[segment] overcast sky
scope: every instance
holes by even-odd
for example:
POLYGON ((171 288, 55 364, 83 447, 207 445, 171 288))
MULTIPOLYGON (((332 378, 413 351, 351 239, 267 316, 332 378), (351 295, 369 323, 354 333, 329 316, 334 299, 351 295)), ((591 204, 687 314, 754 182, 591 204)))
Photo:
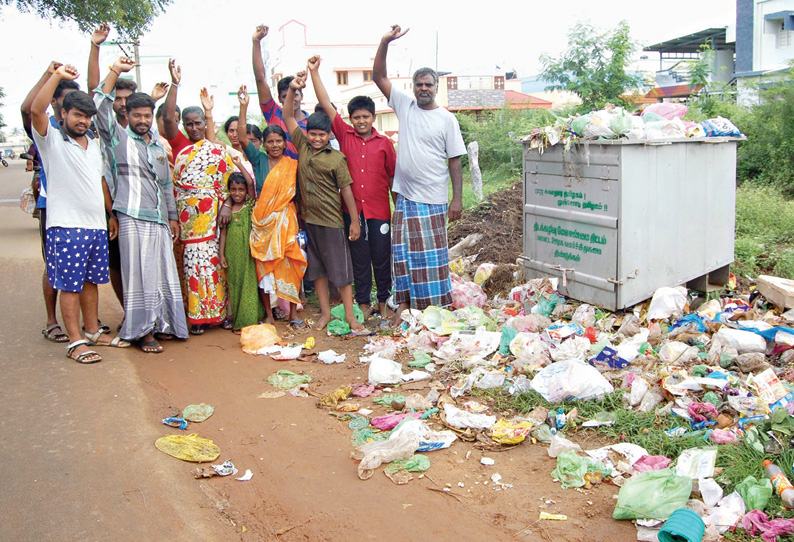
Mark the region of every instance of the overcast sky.
MULTIPOLYGON (((411 54, 414 66, 435 64, 435 40, 438 32, 438 68, 443 71, 492 73, 495 66, 517 70, 520 76, 537 74, 541 53, 557 55, 567 47, 567 29, 578 22, 588 21, 605 30, 623 19, 628 20, 633 38, 645 46, 704 29, 735 24, 735 2, 731 0, 669 0, 661 5, 633 0, 558 0, 554 2, 519 0, 474 4, 468 9, 463 2, 429 2, 425 0, 403 0, 393 3, 399 8, 390 11, 387 4, 346 0, 269 3, 249 0, 175 0, 142 38, 143 90, 148 92, 157 80, 169 80, 166 63, 173 55, 182 66, 184 83, 180 90, 180 105, 187 105, 200 86, 207 86, 222 95, 244 83, 252 84, 250 56, 251 35, 258 22, 271 26, 268 47, 274 51, 276 28, 293 18, 307 25, 308 43, 376 43, 392 23, 412 28, 399 42, 411 54), (283 13, 268 8, 285 5, 283 13)), ((6 91, 2 112, 9 129, 21 125, 18 106, 51 60, 74 64, 81 70, 81 85, 85 85, 84 73, 89 49, 89 35, 80 33, 75 26, 46 21, 7 6, 0 9, 0 86, 6 91)), ((103 77, 112 59, 120 56, 117 49, 102 47, 101 68, 103 77)))

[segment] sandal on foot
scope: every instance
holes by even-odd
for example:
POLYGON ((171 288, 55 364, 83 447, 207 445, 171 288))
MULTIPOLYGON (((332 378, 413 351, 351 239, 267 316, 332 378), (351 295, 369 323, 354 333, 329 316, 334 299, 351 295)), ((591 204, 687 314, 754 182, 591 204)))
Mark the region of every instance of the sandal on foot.
POLYGON ((52 342, 61 343, 68 342, 68 335, 64 333, 60 325, 56 323, 41 331, 44 338, 52 342), (55 332, 56 328, 60 332, 55 332))
MULTIPOLYGON (((101 334, 109 334, 111 330, 109 326, 105 325, 102 324, 101 320, 97 320, 98 324, 98 329, 101 334)), ((83 326, 81 331, 85 332, 86 331, 85 326, 83 326)), ((119 326, 119 332, 121 327, 122 326, 119 326)))
POLYGON ((272 310, 273 318, 278 321, 282 321, 287 319, 287 315, 284 311, 279 308, 273 308, 272 310))
POLYGON ((304 320, 294 320, 289 322, 289 326, 293 331, 298 332, 303 332, 308 330, 308 326, 304 320))
POLYGON ((105 333, 101 329, 95 333, 90 335, 86 335, 86 339, 89 346, 101 346, 121 348, 126 348, 132 345, 130 342, 123 340, 118 337, 114 337, 109 343, 105 343, 99 342, 99 338, 105 333))
POLYGON ((154 333, 154 338, 159 341, 167 341, 174 340, 175 336, 171 334, 161 333, 154 333))
POLYGON ((141 350, 143 352, 149 354, 158 354, 164 351, 163 347, 159 344, 157 340, 154 339, 150 341, 137 340, 136 344, 141 350))
POLYGON ((204 329, 199 325, 191 325, 189 328, 189 333, 192 335, 203 335, 204 333, 204 329))
POLYGON ((233 326, 233 321, 228 318, 221 323, 223 329, 228 330, 233 330, 234 324, 233 326))
POLYGON ((81 364, 89 364, 103 361, 100 354, 91 350, 75 355, 74 356, 74 351, 77 347, 85 345, 88 347, 89 343, 86 339, 82 339, 70 344, 66 347, 67 351, 67 357, 81 364))

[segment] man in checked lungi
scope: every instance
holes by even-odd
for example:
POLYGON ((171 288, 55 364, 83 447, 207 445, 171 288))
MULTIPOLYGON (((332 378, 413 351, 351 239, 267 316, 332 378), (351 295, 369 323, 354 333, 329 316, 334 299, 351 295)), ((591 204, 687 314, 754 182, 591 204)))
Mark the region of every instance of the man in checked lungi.
POLYGON ((413 97, 392 86, 387 76, 386 60, 389 43, 406 34, 395 24, 382 38, 373 64, 373 79, 394 110, 399 120, 399 140, 395 173, 392 190, 398 195, 392 220, 392 248, 395 302, 399 305, 391 324, 396 327, 401 321, 401 312, 407 308, 423 309, 431 305, 446 307, 453 302, 450 276, 446 218, 451 221, 459 219, 462 213, 462 175, 461 156, 467 152, 456 117, 435 102, 438 85, 438 74, 430 68, 421 68, 413 74, 413 97), (448 206, 448 178, 452 180, 453 196, 448 206))
POLYGON ((136 343, 144 353, 160 353, 164 350, 157 340, 187 339, 188 333, 178 274, 173 251, 173 243, 179 232, 173 188, 165 149, 158 134, 152 130, 155 102, 148 94, 134 93, 126 98, 128 126, 124 128, 118 123, 113 108, 116 82, 121 73, 130 71, 136 65, 129 58, 121 58, 112 65, 109 73, 99 87, 94 90, 98 113, 95 118, 95 124, 103 143, 109 147, 117 168, 116 191, 113 208, 119 223, 119 242, 124 298, 125 317, 119 336, 136 343))

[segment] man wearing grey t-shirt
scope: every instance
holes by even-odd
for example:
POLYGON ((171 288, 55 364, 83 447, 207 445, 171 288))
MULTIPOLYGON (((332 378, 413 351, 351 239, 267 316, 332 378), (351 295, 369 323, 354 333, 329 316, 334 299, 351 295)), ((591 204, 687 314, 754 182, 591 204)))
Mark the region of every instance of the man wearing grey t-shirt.
POLYGON ((438 85, 438 75, 431 68, 420 68, 413 75, 413 97, 393 87, 387 76, 386 60, 389 43, 403 36, 408 30, 403 31, 395 24, 382 38, 373 64, 373 79, 398 117, 400 135, 395 173, 392 190, 398 195, 392 220, 392 245, 395 297, 398 308, 392 321, 393 326, 399 325, 401 312, 408 308, 423 309, 431 305, 446 307, 453 303, 450 277, 446 219, 451 221, 459 219, 462 213, 462 175, 461 156, 467 152, 456 117, 435 102, 438 85), (452 179, 453 195, 449 205, 447 182, 452 179))

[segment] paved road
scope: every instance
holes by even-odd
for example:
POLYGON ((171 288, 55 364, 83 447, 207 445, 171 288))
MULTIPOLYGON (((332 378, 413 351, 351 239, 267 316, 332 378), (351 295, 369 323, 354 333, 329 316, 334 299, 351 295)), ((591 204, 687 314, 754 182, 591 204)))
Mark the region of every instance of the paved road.
MULTIPOLYGON (((228 523, 224 524, 196 482, 184 475, 187 468, 175 469, 152 444, 164 431, 152 417, 128 350, 103 349, 104 362, 84 367, 66 359, 64 347, 44 340, 40 332, 45 321, 40 282, 43 270, 36 221, 6 200, 16 199, 30 179, 22 161, 13 160, 8 168, 0 167, 0 271, 3 310, 0 314, 0 461, 0 541, 51 541, 230 540, 238 537, 228 523)), ((122 314, 108 286, 100 288, 100 316, 115 328, 122 314)))

